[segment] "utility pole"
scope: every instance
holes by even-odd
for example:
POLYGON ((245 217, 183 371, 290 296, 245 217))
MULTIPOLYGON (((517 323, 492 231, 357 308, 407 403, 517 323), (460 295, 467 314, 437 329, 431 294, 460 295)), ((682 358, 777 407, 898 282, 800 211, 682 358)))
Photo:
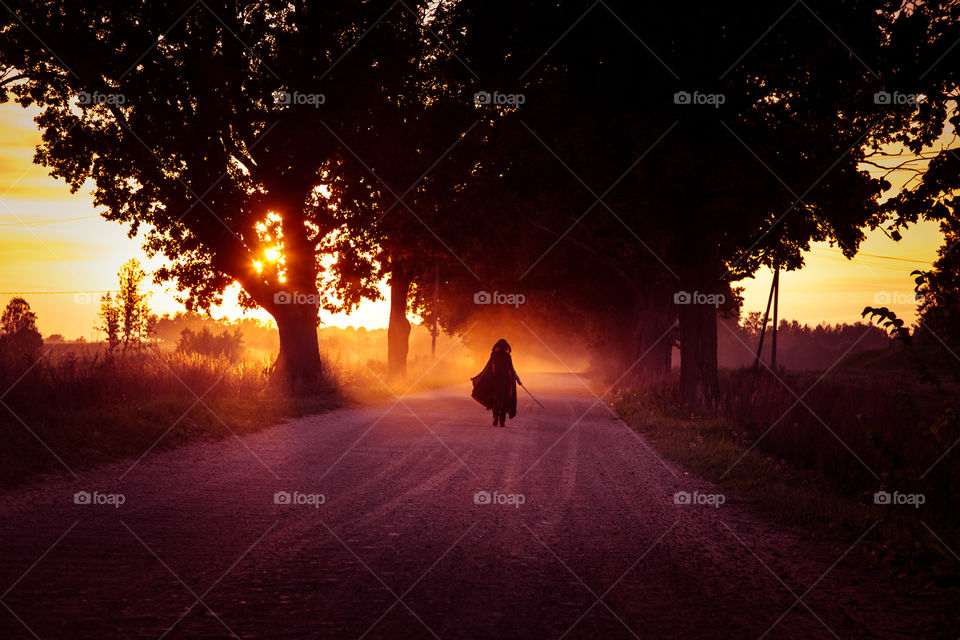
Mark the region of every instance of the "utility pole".
POLYGON ((777 369, 777 334, 779 289, 779 273, 780 271, 779 262, 776 262, 773 284, 773 318, 771 352, 771 368, 775 373, 777 369))
POLYGON ((436 357, 436 347, 438 332, 438 319, 439 287, 440 283, 439 276, 439 261, 435 265, 435 288, 434 293, 433 320, 431 350, 431 361, 435 361, 436 357))
POLYGON ((777 284, 777 275, 775 273, 770 290, 766 307, 763 317, 762 324, 760 332, 759 341, 753 366, 754 371, 759 368, 760 361, 762 354, 762 350, 772 302, 774 295, 775 288, 777 284))

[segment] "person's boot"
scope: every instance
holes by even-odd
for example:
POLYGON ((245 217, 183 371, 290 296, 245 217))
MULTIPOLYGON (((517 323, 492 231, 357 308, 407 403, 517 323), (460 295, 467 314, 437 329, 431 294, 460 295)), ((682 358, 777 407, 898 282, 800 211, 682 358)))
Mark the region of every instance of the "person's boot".
POLYGON ((505 417, 503 416, 501 416, 499 420, 499 425, 501 428, 505 426, 505 417))
POLYGON ((494 413, 493 422, 493 426, 497 426, 498 424, 499 419, 496 413, 494 413))

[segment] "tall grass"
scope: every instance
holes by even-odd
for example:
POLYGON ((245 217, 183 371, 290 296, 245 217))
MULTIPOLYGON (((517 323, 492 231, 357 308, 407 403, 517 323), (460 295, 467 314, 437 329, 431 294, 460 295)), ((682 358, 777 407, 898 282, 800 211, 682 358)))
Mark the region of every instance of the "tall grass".
POLYGON ((955 501, 960 489, 960 444, 954 402, 958 396, 956 387, 939 387, 891 372, 847 369, 826 375, 810 372, 755 372, 747 369, 722 373, 721 392, 715 415, 705 416, 682 411, 675 380, 668 380, 645 388, 621 393, 613 402, 626 420, 648 434, 663 453, 711 481, 740 490, 776 519, 840 537, 862 533, 873 520, 881 520, 875 536, 865 541, 868 557, 898 565, 933 571, 946 580, 960 580, 960 566, 943 543, 960 550, 960 516, 955 501), (873 497, 877 491, 924 495, 923 507, 876 505, 873 497))
POLYGON ((140 353, 111 354, 101 349, 92 348, 81 351, 52 351, 31 366, 4 367, 0 372, 0 389, 4 390, 0 412, 0 486, 14 485, 39 472, 81 468, 100 462, 132 457, 136 459, 149 450, 162 450, 196 439, 211 439, 258 430, 288 417, 329 409, 341 403, 341 395, 332 378, 326 389, 310 398, 288 398, 269 383, 269 361, 247 360, 236 361, 192 354, 146 350, 140 353))

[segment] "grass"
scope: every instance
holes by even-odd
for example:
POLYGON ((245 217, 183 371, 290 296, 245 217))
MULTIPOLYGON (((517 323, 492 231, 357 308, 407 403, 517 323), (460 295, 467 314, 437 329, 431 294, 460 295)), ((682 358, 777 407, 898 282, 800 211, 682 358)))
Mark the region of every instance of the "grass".
POLYGON ((656 387, 621 392, 612 404, 627 423, 644 434, 662 455, 745 500, 750 508, 776 522, 794 527, 817 537, 849 544, 876 522, 880 521, 857 551, 864 564, 891 568, 943 585, 960 585, 960 562, 952 553, 960 550, 960 526, 955 503, 957 475, 956 459, 944 459, 935 471, 920 479, 923 470, 949 446, 946 432, 934 437, 928 426, 938 419, 938 406, 926 388, 897 388, 890 380, 848 371, 817 381, 821 375, 804 373, 788 376, 785 380, 813 411, 801 406, 791 409, 797 398, 771 377, 744 372, 727 372, 722 381, 722 400, 716 416, 706 417, 680 412, 673 381, 656 387), (927 501, 922 507, 874 505, 874 492, 881 490, 923 493, 927 501), (938 541, 927 528, 933 529, 943 542, 938 541))
POLYGON ((0 452, 0 486, 8 487, 20 484, 42 472, 64 470, 64 465, 75 471, 103 462, 139 457, 149 451, 170 449, 197 440, 211 440, 258 431, 285 419, 330 410, 345 401, 332 376, 324 389, 312 397, 292 398, 276 391, 269 382, 267 361, 246 360, 234 364, 226 360, 187 354, 147 351, 143 353, 109 356, 105 351, 92 349, 81 352, 52 352, 29 368, 4 368, 0 373, 0 385, 7 390, 0 407, 0 436, 5 444, 0 452))

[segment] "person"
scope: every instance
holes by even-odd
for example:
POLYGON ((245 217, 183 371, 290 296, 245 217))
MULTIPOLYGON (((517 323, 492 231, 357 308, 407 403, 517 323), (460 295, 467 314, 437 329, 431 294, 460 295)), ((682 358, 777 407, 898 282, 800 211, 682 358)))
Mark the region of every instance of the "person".
POLYGON ((505 339, 501 339, 492 348, 490 358, 481 373, 471 379, 473 386, 472 397, 485 407, 493 411, 493 426, 504 427, 507 414, 512 419, 516 417, 517 407, 517 383, 522 383, 513 366, 510 345, 505 339))

